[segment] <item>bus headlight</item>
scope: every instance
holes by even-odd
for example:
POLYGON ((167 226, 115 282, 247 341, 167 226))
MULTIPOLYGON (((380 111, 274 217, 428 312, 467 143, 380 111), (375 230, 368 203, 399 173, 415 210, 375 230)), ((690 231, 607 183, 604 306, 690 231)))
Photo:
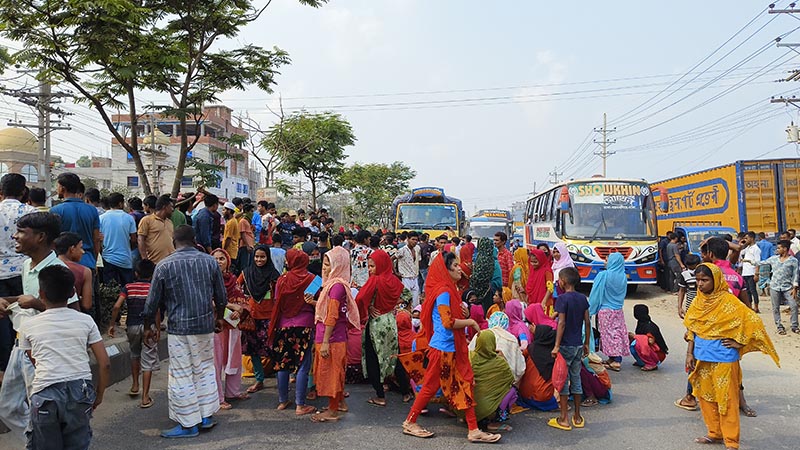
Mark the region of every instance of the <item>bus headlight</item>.
POLYGON ((644 264, 654 262, 657 258, 657 253, 653 253, 651 254, 646 256, 635 262, 638 264, 644 264))

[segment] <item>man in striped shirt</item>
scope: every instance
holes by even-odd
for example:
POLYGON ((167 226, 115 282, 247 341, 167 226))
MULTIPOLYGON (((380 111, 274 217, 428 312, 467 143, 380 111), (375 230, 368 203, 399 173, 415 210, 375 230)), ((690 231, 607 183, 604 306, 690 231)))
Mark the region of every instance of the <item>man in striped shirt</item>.
POLYGON ((195 240, 195 232, 191 226, 183 225, 174 232, 176 251, 157 264, 151 283, 151 288, 142 315, 144 319, 145 342, 152 345, 155 335, 151 328, 159 305, 164 304, 168 322, 169 376, 168 389, 169 417, 179 424, 161 433, 162 437, 171 438, 193 437, 199 435, 199 428, 210 429, 216 424, 212 417, 219 409, 213 350, 213 333, 222 329, 224 312, 227 299, 220 269, 214 258, 197 250, 195 240))

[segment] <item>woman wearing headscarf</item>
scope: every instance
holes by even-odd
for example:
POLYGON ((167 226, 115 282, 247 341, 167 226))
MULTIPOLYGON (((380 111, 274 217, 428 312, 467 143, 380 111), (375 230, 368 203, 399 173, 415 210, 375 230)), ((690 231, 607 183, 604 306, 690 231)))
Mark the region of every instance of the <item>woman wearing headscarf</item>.
POLYGON ((755 350, 769 355, 779 367, 779 358, 759 316, 731 293, 721 271, 716 265, 704 263, 696 267, 697 295, 685 315, 684 324, 688 330, 686 336, 689 342, 686 361, 686 370, 691 372, 689 378, 694 394, 699 401, 704 421, 708 431, 707 435, 696 439, 697 444, 725 443, 726 448, 734 449, 739 447, 740 426, 739 421, 739 393, 742 376, 739 362, 742 356, 755 350))
MULTIPOLYGON (((470 316, 470 318, 474 320, 478 323, 480 330, 484 330, 488 328, 488 323, 484 315, 485 314, 482 305, 478 301, 474 291, 468 288, 462 295, 462 302, 468 305, 470 316)), ((468 327, 467 332, 467 337, 470 341, 478 332, 468 327)))
MULTIPOLYGON (((514 376, 515 382, 519 382, 525 371, 525 360, 516 337, 508 331, 509 325, 509 320, 507 315, 502 312, 496 312, 489 318, 487 330, 495 334, 495 340, 496 348, 503 356, 510 368, 514 376)), ((476 345, 476 338, 473 338, 469 345, 470 351, 474 350, 476 345)))
POLYGON ((518 300, 512 300, 505 304, 505 313, 509 320, 509 326, 508 331, 518 339, 521 350, 525 350, 528 346, 530 341, 529 336, 530 333, 528 327, 525 325, 523 317, 523 308, 521 302, 518 300))
POLYGON ((503 312, 505 309, 506 303, 512 300, 512 294, 510 289, 506 287, 502 287, 496 291, 492 299, 493 303, 486 314, 486 317, 489 317, 496 312, 503 312))
POLYGON ((517 398, 517 389, 513 386, 515 379, 507 362, 496 351, 495 333, 483 331, 476 336, 475 350, 470 352, 470 359, 475 381, 474 391, 476 404, 475 409, 475 414, 480 424, 490 432, 511 431, 511 427, 501 423, 507 421, 510 414, 510 410, 517 398))
POLYGON ((547 315, 552 317, 554 313, 552 305, 548 305, 548 300, 551 299, 553 288, 553 273, 549 264, 546 264, 546 256, 540 249, 531 249, 529 257, 529 271, 528 280, 526 284, 526 291, 528 299, 528 306, 526 310, 526 315, 528 315, 527 309, 536 308, 544 308, 547 315))
POLYGON ((274 288, 280 274, 274 267, 270 250, 267 246, 259 244, 253 249, 253 261, 240 274, 236 281, 242 288, 248 300, 248 309, 251 320, 246 318, 240 326, 242 330, 243 354, 250 356, 256 381, 247 391, 252 394, 264 388, 265 373, 262 362, 262 358, 269 358, 271 353, 268 342, 268 338, 274 306, 274 288))
POLYGON ((466 336, 462 329, 470 327, 478 330, 478 325, 472 320, 463 317, 460 298, 455 284, 461 277, 461 270, 455 255, 448 253, 439 255, 432 261, 426 283, 426 297, 421 315, 422 327, 428 338, 428 363, 422 383, 422 387, 403 425, 403 433, 422 438, 432 437, 433 433, 421 427, 417 422, 418 417, 440 387, 453 409, 464 412, 469 431, 467 437, 470 442, 497 442, 502 436, 483 432, 478 428, 473 390, 474 378, 469 359, 466 336))
POLYGON ((249 315, 248 310, 248 303, 243 293, 236 282, 236 276, 230 272, 231 258, 227 251, 223 249, 215 249, 211 254, 217 261, 223 274, 223 280, 227 295, 228 303, 227 307, 231 312, 225 323, 222 332, 214 334, 214 356, 220 408, 224 410, 231 409, 232 405, 225 399, 247 399, 250 395, 241 392, 242 364, 242 353, 241 332, 237 327, 241 320, 249 315))
POLYGON ((527 302, 527 298, 526 287, 528 279, 530 262, 529 264, 528 250, 523 247, 515 250, 513 254, 514 265, 509 278, 509 286, 513 298, 517 299, 523 302, 527 302))
POLYGON ((377 406, 386 406, 384 387, 383 381, 393 373, 397 375, 398 383, 404 391, 404 396, 410 396, 410 387, 405 373, 397 362, 398 346, 398 335, 397 324, 394 314, 395 307, 401 301, 404 285, 392 271, 392 260, 384 250, 376 250, 371 253, 368 259, 369 278, 358 293, 356 299, 363 328, 362 341, 362 367, 369 381, 376 393, 376 397, 368 399, 368 403, 377 406))
POLYGON ((659 364, 664 361, 668 352, 668 348, 659 328, 651 319, 649 315, 649 308, 643 304, 638 304, 634 306, 634 316, 637 321, 635 333, 630 336, 631 340, 630 349, 632 355, 636 361, 635 365, 641 367, 641 370, 646 371, 656 370, 659 364))
POLYGON ((465 292, 469 287, 471 278, 473 271, 473 259, 475 248, 473 244, 469 243, 470 245, 464 244, 459 251, 459 260, 462 273, 462 277, 457 284, 460 291, 465 292))
POLYGON ((630 355, 628 333, 623 312, 623 307, 627 289, 627 279, 624 269, 624 257, 619 253, 611 253, 607 259, 606 270, 599 273, 596 277, 589 296, 590 314, 597 316, 602 351, 609 357, 608 368, 615 371, 620 371, 622 357, 630 355))
POLYGON ((309 262, 308 255, 300 250, 290 249, 286 253, 286 272, 278 278, 276 286, 276 300, 269 326, 269 342, 271 342, 273 359, 277 373, 279 403, 277 410, 285 410, 292 403, 288 400, 289 374, 296 372, 295 413, 301 415, 313 413, 316 408, 305 404, 309 370, 313 359, 312 336, 314 317, 313 296, 304 293, 315 277, 307 269, 309 262))
POLYGON ((413 344, 416 334, 413 330, 412 319, 411 313, 406 309, 401 309, 397 311, 396 318, 397 325, 399 354, 409 353, 413 351, 413 344))
POLYGON ((565 268, 571 267, 575 267, 574 263, 570 256, 565 243, 560 241, 555 244, 552 253, 552 269, 555 280, 558 280, 559 272, 565 268))
POLYGON ((314 317, 316 327, 315 338, 314 375, 317 385, 317 395, 329 398, 329 404, 327 410, 312 416, 312 421, 320 423, 339 420, 340 404, 344 399, 344 389, 346 365, 347 326, 360 327, 360 320, 358 308, 352 296, 350 287, 351 279, 350 253, 342 247, 335 247, 325 254, 322 263, 322 274, 323 282, 314 317))
POLYGON ((544 411, 551 411, 558 408, 558 403, 554 395, 555 391, 552 382, 552 372, 555 360, 552 356, 552 351, 556 340, 555 321, 546 316, 541 308, 537 308, 537 312, 532 323, 533 343, 527 348, 525 373, 519 383, 519 390, 520 396, 517 402, 521 407, 533 408, 544 411))
MULTIPOLYGON (((484 312, 488 313, 489 309, 493 303, 493 296, 501 286, 494 286, 495 271, 495 265, 499 271, 499 264, 495 255, 496 250, 491 239, 485 238, 480 238, 477 247, 477 255, 473 270, 472 276, 470 277, 469 288, 475 291, 479 301, 484 308, 484 312)), ((503 278, 501 274, 500 280, 503 278)))

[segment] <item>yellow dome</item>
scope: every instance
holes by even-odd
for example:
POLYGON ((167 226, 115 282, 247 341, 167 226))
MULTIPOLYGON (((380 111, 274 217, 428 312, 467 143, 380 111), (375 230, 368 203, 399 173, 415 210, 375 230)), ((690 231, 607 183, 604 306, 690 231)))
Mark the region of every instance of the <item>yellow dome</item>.
POLYGON ((0 151, 5 150, 11 150, 37 154, 39 153, 38 140, 36 136, 26 129, 13 127, 0 130, 0 151))
POLYGON ((152 144, 153 140, 155 141, 155 145, 160 145, 165 146, 170 145, 170 138, 158 129, 157 129, 151 134, 149 133, 144 136, 141 143, 148 146, 152 144))

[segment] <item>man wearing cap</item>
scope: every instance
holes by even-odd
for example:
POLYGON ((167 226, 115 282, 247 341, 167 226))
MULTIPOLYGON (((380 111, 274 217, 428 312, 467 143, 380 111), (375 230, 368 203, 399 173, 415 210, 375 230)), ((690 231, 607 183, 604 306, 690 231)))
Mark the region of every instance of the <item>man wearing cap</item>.
POLYGON ((234 218, 236 206, 231 202, 226 202, 223 206, 223 216, 225 220, 225 224, 223 236, 223 243, 222 248, 227 251, 231 258, 231 270, 235 273, 238 269, 237 260, 236 258, 239 250, 240 230, 240 226, 239 221, 234 218))

